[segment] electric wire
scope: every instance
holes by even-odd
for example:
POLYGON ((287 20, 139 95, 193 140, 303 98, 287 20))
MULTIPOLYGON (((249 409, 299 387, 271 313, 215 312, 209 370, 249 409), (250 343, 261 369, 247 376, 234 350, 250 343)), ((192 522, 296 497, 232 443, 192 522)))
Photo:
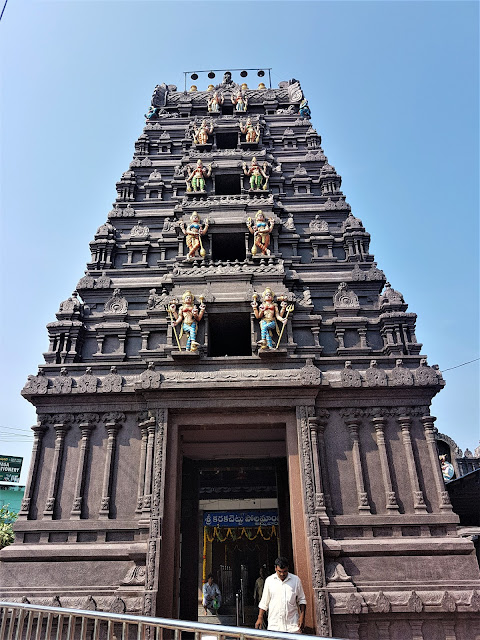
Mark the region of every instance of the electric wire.
POLYGON ((446 369, 441 370, 441 373, 455 369, 480 360, 480 358, 476 358, 474 359, 466 362, 446 369))
POLYGON ((5 0, 5 1, 2 11, 0 15, 0 22, 2 18, 7 4, 8 0, 5 0))

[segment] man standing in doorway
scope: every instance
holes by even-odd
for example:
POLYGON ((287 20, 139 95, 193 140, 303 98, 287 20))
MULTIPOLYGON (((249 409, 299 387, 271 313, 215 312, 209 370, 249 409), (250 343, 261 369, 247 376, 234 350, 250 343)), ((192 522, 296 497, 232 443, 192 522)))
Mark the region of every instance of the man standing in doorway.
POLYGON ((301 581, 296 575, 289 573, 289 561, 284 557, 280 557, 275 560, 275 573, 266 578, 262 598, 259 604, 259 614, 255 625, 256 629, 263 629, 263 616, 268 610, 268 630, 293 633, 298 633, 303 631, 305 620, 306 600, 301 581))

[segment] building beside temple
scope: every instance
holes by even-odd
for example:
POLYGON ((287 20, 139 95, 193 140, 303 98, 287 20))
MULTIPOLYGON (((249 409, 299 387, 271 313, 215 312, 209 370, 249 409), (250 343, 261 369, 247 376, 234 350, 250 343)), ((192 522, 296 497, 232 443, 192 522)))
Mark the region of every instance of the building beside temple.
POLYGON ((203 90, 178 91, 174 85, 158 84, 130 165, 116 185, 116 202, 90 244, 91 259, 71 298, 61 303, 55 320, 47 325, 50 344, 37 374, 30 376, 22 393, 38 412, 32 462, 13 545, 0 553, 0 595, 2 599, 197 620, 202 580, 212 571, 223 590, 225 612, 241 582, 253 605, 253 583, 264 565, 269 573, 279 552, 292 558, 292 570, 301 577, 307 596, 307 625, 311 633, 372 640, 470 640, 480 633, 480 576, 472 541, 457 534, 457 523, 442 476, 430 402, 445 384, 437 367, 429 366, 415 335, 415 318, 401 294, 390 285, 369 250, 370 236, 345 199, 340 176, 327 159, 298 80, 282 81, 277 89, 238 84, 227 71, 220 83, 203 90))

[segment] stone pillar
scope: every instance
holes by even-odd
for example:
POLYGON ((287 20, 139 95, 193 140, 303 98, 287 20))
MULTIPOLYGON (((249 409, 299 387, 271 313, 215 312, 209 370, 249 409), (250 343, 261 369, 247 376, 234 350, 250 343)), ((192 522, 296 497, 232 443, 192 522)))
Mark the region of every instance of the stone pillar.
POLYGON ((143 504, 142 511, 149 513, 151 508, 152 494, 152 482, 153 462, 155 435, 156 427, 154 418, 151 418, 147 426, 147 432, 148 436, 147 443, 146 455, 145 478, 143 504))
POLYGON ((165 489, 165 472, 166 444, 168 417, 168 411, 164 409, 158 409, 156 419, 153 467, 152 505, 150 519, 150 530, 147 548, 146 565, 145 590, 143 609, 143 614, 149 616, 155 616, 160 568, 161 537, 161 526, 163 515, 163 496, 165 489))
POLYGON ((367 329, 364 327, 356 329, 358 333, 360 340, 360 348, 364 349, 368 349, 369 348, 367 342, 367 329))
POLYGON ((324 510, 331 511, 331 500, 328 477, 328 472, 326 460, 326 454, 324 434, 325 428, 328 421, 329 413, 325 410, 320 410, 319 415, 309 418, 309 422, 311 433, 313 457, 314 460, 315 474, 319 476, 317 487, 320 487, 319 493, 319 498, 315 500, 316 506, 316 510, 320 511, 319 507, 321 506, 323 496, 324 510))
POLYGON ((453 621, 442 621, 443 627, 445 634, 445 640, 457 640, 457 638, 455 630, 455 622, 453 621))
POLYGON ((377 621, 376 624, 378 632, 378 640, 390 640, 390 636, 389 632, 390 622, 388 621, 377 621))
POLYGON ((422 634, 423 621, 421 620, 411 620, 409 621, 412 634, 412 640, 423 640, 423 632, 422 634))
POLYGON ((421 491, 416 467, 410 430, 411 428, 411 417, 404 414, 401 409, 398 417, 398 421, 401 428, 406 461, 412 490, 414 509, 415 513, 423 513, 427 511, 424 499, 423 492, 421 491))
POLYGON ((312 417, 308 419, 310 431, 310 437, 312 445, 313 476, 314 480, 314 496, 315 512, 324 515, 326 514, 325 503, 325 498, 320 470, 318 450, 317 427, 316 418, 312 417))
POLYGON ((346 628, 348 635, 348 639, 351 640, 360 640, 359 629, 360 631, 360 626, 358 622, 349 622, 347 623, 346 624, 346 628))
POLYGON ((428 415, 424 415, 421 419, 424 426, 425 436, 429 453, 430 460, 432 471, 434 475, 435 483, 438 495, 439 505, 440 509, 446 511, 451 511, 452 508, 448 493, 445 489, 445 486, 439 460, 435 437, 435 429, 434 425, 435 417, 428 415))
POLYGON ((54 417, 55 422, 54 427, 56 435, 55 442, 54 455, 52 464, 48 495, 43 514, 43 519, 52 520, 54 515, 54 509, 56 502, 56 496, 62 465, 65 435, 70 427, 68 423, 72 421, 72 416, 69 414, 59 414, 54 417))
POLYGON ((352 448, 352 454, 355 479, 357 489, 358 503, 358 510, 361 512, 367 512, 371 513, 367 493, 365 489, 365 484, 363 470, 361 460, 361 456, 359 436, 359 429, 361 421, 361 412, 358 410, 347 409, 342 411, 342 416, 349 431, 352 448))
POLYGON ((108 519, 110 514, 110 498, 114 458, 115 458, 116 438, 118 430, 121 428, 121 424, 125 419, 125 414, 118 412, 111 412, 104 415, 103 419, 107 430, 108 438, 102 491, 101 506, 99 513, 99 519, 108 519))
POLYGON ((376 432, 376 437, 380 460, 382 475, 385 489, 386 507, 390 512, 399 510, 392 482, 388 457, 385 438, 386 417, 381 415, 376 415, 371 420, 376 432))
POLYGON ((319 456, 316 448, 312 450, 311 431, 316 431, 315 408, 308 406, 299 406, 296 411, 299 448, 299 457, 303 486, 305 494, 305 500, 308 542, 310 551, 315 603, 316 630, 318 635, 327 637, 331 635, 331 624, 329 598, 326 585, 322 538, 320 532, 319 522, 322 512, 326 519, 325 505, 321 513, 316 513, 316 490, 321 492, 321 480, 317 461, 317 473, 315 469, 315 464, 311 461, 319 456))
POLYGON ((341 349, 345 348, 344 341, 345 329, 337 327, 335 327, 335 336, 338 342, 338 348, 341 349))
POLYGON ((141 514, 143 507, 143 501, 145 481, 145 464, 146 458, 147 436, 148 438, 146 424, 140 421, 139 426, 141 430, 141 444, 140 461, 139 474, 137 496, 137 503, 136 512, 141 514))
POLYGON ((98 414, 80 414, 77 418, 81 432, 80 455, 78 463, 76 482, 75 485, 74 500, 71 512, 70 519, 75 520, 81 519, 81 515, 85 477, 86 466, 89 450, 89 443, 91 432, 95 428, 95 424, 99 418, 98 414))
POLYGON ((45 425, 40 423, 31 427, 34 433, 34 437, 32 453, 28 477, 22 502, 18 518, 21 520, 28 518, 30 512, 31 502, 35 486, 38 473, 39 460, 43 436, 47 429, 45 425))

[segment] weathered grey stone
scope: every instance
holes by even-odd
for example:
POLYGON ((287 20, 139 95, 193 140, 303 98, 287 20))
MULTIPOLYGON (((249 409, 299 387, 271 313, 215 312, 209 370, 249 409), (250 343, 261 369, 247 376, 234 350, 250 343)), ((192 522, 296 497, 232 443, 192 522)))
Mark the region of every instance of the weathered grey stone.
POLYGON ((48 327, 49 345, 40 373, 30 376, 22 392, 37 408, 32 464, 13 544, 0 552, 0 594, 3 600, 48 604, 173 617, 195 606, 202 576, 197 571, 202 551, 187 560, 186 549, 198 548, 198 497, 187 494, 200 478, 182 479, 182 465, 238 468, 237 491, 247 491, 239 467, 284 461, 276 482, 285 484, 285 495, 277 495, 281 517, 280 548, 290 550, 308 596, 307 627, 311 633, 348 637, 400 638, 402 625, 457 621, 476 629, 472 613, 480 609, 480 578, 470 538, 456 536, 457 516, 452 512, 441 474, 429 404, 444 382, 437 368, 428 366, 415 335, 415 319, 401 294, 393 289, 369 252, 370 237, 362 221, 353 215, 341 189, 341 178, 322 151, 320 135, 298 111, 304 94, 297 79, 280 83, 279 88, 244 89, 227 72, 215 89, 224 99, 217 112, 207 112, 212 91, 179 92, 174 85, 158 84, 130 165, 116 184, 117 201, 90 243, 92 257, 75 293, 64 302, 48 327), (194 210, 210 221, 194 260, 186 261, 188 250, 179 222, 190 220, 194 210), (260 210, 273 226, 265 234, 269 253, 252 258, 252 238, 245 222, 260 210), (178 325, 172 326, 186 290, 206 309, 196 328, 195 350, 184 350, 194 312, 187 309, 178 325), (273 291, 271 325, 273 347, 268 348, 252 304, 266 289, 273 291), (249 143, 239 129, 239 113, 232 113, 232 100, 241 91, 259 138, 249 143), (202 191, 187 192, 185 169, 200 160, 213 166, 202 191), (193 143, 192 130, 206 116, 214 125, 204 149, 193 143), (256 156, 266 190, 252 189, 241 167, 251 167, 256 156), (188 597, 177 591, 180 564, 184 581, 193 575, 188 597), (286 307, 290 312, 280 340, 274 322, 282 330, 286 307), (186 523, 179 514, 190 511, 195 515, 186 523), (290 524, 295 546, 287 533, 290 524))

